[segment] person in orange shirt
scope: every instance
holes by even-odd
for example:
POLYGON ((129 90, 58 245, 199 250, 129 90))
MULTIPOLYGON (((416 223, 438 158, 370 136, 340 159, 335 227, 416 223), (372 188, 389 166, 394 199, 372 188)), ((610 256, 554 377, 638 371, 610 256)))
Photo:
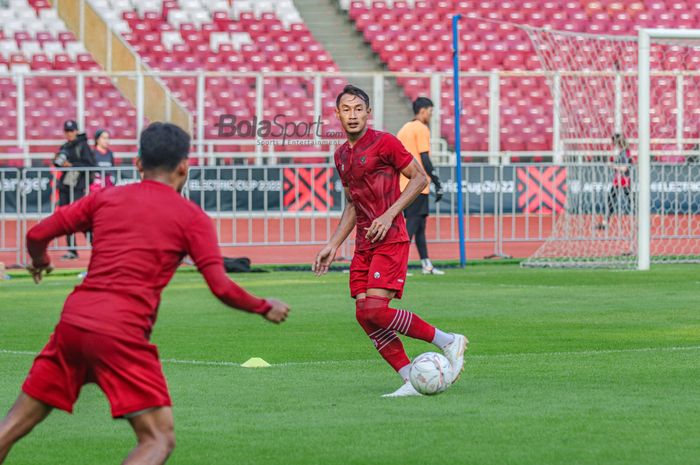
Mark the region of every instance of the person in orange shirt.
MULTIPOLYGON (((432 101, 425 97, 419 97, 413 103, 414 119, 406 124, 399 130, 397 137, 430 177, 435 186, 436 203, 442 199, 443 193, 440 181, 429 158, 430 148, 430 130, 428 125, 432 115, 433 105, 432 101)), ((443 275, 444 272, 434 267, 428 256, 427 244, 425 231, 429 209, 429 185, 420 194, 404 211, 409 239, 412 240, 415 234, 417 248, 420 256, 423 274, 430 274, 443 275)), ((408 183, 408 179, 402 176, 400 182, 402 192, 408 183)))

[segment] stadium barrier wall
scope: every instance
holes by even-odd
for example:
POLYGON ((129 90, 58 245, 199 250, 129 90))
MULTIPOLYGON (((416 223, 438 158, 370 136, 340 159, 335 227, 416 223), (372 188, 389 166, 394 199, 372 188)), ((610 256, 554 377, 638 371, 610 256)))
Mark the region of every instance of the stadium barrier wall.
MULTIPOLYGON (((332 164, 265 166, 192 167, 183 195, 200 205, 210 216, 217 231, 221 247, 251 247, 263 249, 270 246, 297 247, 323 244, 329 239, 336 227, 345 204, 342 186, 332 164)), ((524 257, 550 236, 557 217, 562 214, 602 215, 607 193, 613 184, 611 170, 604 164, 590 164, 590 173, 583 172, 579 164, 574 171, 565 165, 543 164, 525 164, 495 167, 487 164, 465 166, 462 171, 463 195, 466 217, 464 227, 470 258, 509 255, 524 257), (577 211, 566 211, 568 196, 576 206, 577 211)), ((8 260, 14 257, 24 260, 24 235, 29 227, 54 211, 58 197, 56 179, 60 172, 75 170, 30 168, 26 169, 0 169, 0 211, 2 219, 0 250, 8 260)), ((654 165, 652 169, 652 215, 667 225, 657 237, 700 239, 700 231, 694 230, 695 219, 700 213, 700 165, 654 165)), ((428 229, 428 242, 439 245, 441 257, 454 259, 458 252, 456 244, 459 240, 455 174, 453 167, 442 167, 438 170, 446 194, 438 206, 432 201, 428 229)), ((117 186, 137 182, 139 178, 135 168, 93 169, 84 177, 88 191, 96 188, 95 178, 110 178, 117 186)), ((340 254, 347 257, 351 254, 351 241, 340 254)), ((55 251, 66 250, 57 240, 51 247, 55 251)), ((89 245, 83 242, 80 248, 88 250, 89 245)), ((77 189, 72 196, 80 197, 77 189)))

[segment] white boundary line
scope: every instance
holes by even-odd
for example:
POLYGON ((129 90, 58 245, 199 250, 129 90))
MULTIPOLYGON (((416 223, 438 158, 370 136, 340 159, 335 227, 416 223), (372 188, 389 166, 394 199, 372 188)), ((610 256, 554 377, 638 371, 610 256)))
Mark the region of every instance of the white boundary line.
MULTIPOLYGON (((652 352, 670 352, 700 350, 700 345, 694 346, 653 347, 626 349, 612 349, 577 351, 536 352, 483 355, 466 355, 467 362, 471 359, 493 359, 530 358, 542 356, 580 356, 652 352)), ((326 365, 343 365, 380 362, 378 358, 369 360, 340 360, 287 362, 272 364, 273 367, 313 366, 326 365)), ((241 367, 240 363, 225 361, 212 361, 165 358, 161 359, 162 363, 184 365, 230 367, 241 367)), ((0 349, 0 355, 36 356, 39 352, 0 349)))

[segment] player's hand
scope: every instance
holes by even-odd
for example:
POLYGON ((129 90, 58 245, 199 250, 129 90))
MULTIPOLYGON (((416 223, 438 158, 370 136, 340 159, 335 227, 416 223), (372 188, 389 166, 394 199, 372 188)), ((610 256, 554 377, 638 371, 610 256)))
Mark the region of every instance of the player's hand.
POLYGON ((39 284, 41 281, 44 273, 47 275, 51 273, 55 268, 49 263, 43 265, 36 266, 33 264, 27 265, 26 270, 31 274, 35 284, 39 284))
POLYGON ((267 303, 271 304, 271 309, 269 310, 263 315, 265 319, 273 323, 278 324, 284 322, 287 318, 290 311, 289 305, 285 303, 276 299, 266 299, 267 303))
POLYGON ((441 186, 436 188, 435 196, 435 200, 437 204, 438 203, 442 200, 444 193, 444 192, 441 186))
POLYGON ((318 253, 314 262, 312 266, 312 270, 317 277, 322 275, 327 272, 335 257, 337 250, 337 248, 327 245, 318 253))
POLYGON ((383 240, 386 236, 392 226, 393 218, 386 213, 379 217, 374 220, 369 228, 364 228, 368 230, 367 231, 365 238, 370 240, 373 243, 383 240))

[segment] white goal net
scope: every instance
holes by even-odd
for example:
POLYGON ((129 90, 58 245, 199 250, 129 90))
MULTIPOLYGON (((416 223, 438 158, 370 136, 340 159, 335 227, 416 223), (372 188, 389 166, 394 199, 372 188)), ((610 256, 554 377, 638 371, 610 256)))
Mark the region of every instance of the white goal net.
POLYGON ((638 65, 639 50, 637 37, 590 35, 531 28, 525 28, 545 70, 549 72, 548 80, 555 102, 555 117, 560 125, 560 144, 556 149, 567 172, 567 192, 566 209, 555 219, 550 237, 523 265, 534 266, 637 268, 640 244, 651 257, 651 262, 700 261, 700 94, 700 39, 652 39, 650 51, 649 126, 650 177, 640 176, 639 154, 638 65), (650 210, 642 211, 649 227, 640 229, 640 193, 642 199, 650 198, 650 210))

